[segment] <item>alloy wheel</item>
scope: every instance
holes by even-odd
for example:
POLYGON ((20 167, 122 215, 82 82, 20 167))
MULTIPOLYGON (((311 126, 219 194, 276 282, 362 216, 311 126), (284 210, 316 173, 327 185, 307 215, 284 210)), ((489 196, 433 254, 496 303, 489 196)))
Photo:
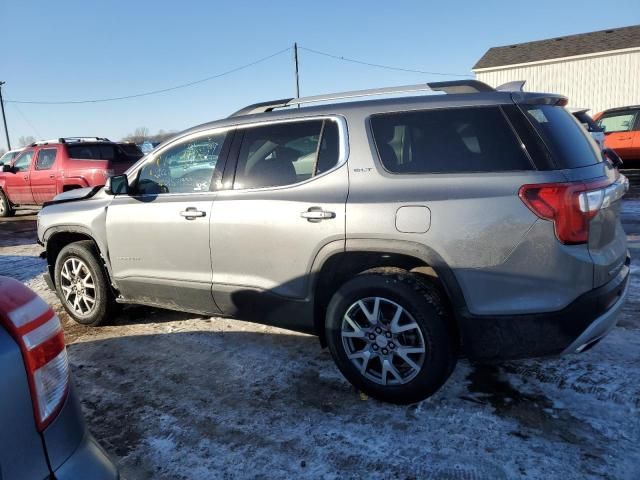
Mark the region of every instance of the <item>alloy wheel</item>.
POLYGON ((64 300, 71 309, 77 314, 81 316, 87 316, 92 312, 96 304, 96 289, 93 277, 87 265, 80 259, 76 257, 69 257, 63 264, 60 274, 60 278, 61 282, 60 286, 64 296, 64 300))
POLYGON ((342 343, 348 358, 364 377, 378 384, 385 385, 401 385, 409 382, 422 370, 426 356, 426 348, 423 335, 418 324, 410 313, 397 303, 383 297, 368 297, 357 301, 349 307, 343 317, 341 331, 342 343))

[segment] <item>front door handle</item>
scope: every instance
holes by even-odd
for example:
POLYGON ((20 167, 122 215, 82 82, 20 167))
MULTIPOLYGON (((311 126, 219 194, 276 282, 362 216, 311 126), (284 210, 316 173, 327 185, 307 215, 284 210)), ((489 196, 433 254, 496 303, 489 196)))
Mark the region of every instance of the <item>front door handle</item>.
POLYGON ((184 211, 180 211, 180 215, 188 220, 192 220, 196 218, 197 217, 204 217, 206 216, 206 212, 198 210, 194 207, 189 207, 184 211))
POLYGON ((306 219, 311 222, 318 222, 322 220, 334 218, 336 216, 335 212, 327 211, 323 210, 319 207, 310 207, 307 211, 301 212, 300 216, 306 219))

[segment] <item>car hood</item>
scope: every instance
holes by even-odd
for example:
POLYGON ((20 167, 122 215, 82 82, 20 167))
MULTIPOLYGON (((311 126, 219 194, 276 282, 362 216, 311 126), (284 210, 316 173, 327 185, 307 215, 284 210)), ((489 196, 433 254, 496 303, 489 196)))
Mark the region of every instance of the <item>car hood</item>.
POLYGON ((62 193, 55 196, 53 200, 44 204, 44 206, 49 205, 80 200, 87 199, 92 197, 104 187, 100 186, 95 186, 93 187, 89 187, 77 189, 70 190, 62 193))

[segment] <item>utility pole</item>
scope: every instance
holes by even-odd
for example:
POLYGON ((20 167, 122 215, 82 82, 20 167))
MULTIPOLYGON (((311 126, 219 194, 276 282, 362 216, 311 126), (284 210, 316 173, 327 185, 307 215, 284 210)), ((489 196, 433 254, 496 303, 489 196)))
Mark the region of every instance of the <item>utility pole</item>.
POLYGON ((4 103, 2 97, 2 86, 7 82, 1 81, 0 82, 0 106, 2 113, 3 120, 6 139, 8 150, 11 150, 11 146, 8 131, 5 112, 4 107, 4 103))
MULTIPOLYGON (((298 48, 297 43, 298 42, 294 42, 293 53, 294 58, 295 74, 296 95, 296 99, 300 97, 299 74, 298 48)), ((300 107, 300 105, 297 106, 300 107)))

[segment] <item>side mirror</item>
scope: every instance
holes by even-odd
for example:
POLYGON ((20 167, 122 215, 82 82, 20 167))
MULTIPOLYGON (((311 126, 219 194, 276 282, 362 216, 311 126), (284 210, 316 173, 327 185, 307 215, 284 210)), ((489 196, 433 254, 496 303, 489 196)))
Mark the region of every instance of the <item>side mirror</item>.
POLYGON ((608 159, 613 165, 614 167, 620 169, 623 165, 623 161, 619 155, 613 150, 610 148, 604 148, 602 152, 604 158, 608 159))
POLYGON ((5 173, 14 173, 13 169, 11 165, 2 165, 2 172, 5 173))
POLYGON ((109 178, 105 185, 105 192, 112 195, 127 194, 129 193, 129 189, 128 178, 126 175, 117 175, 109 178))

